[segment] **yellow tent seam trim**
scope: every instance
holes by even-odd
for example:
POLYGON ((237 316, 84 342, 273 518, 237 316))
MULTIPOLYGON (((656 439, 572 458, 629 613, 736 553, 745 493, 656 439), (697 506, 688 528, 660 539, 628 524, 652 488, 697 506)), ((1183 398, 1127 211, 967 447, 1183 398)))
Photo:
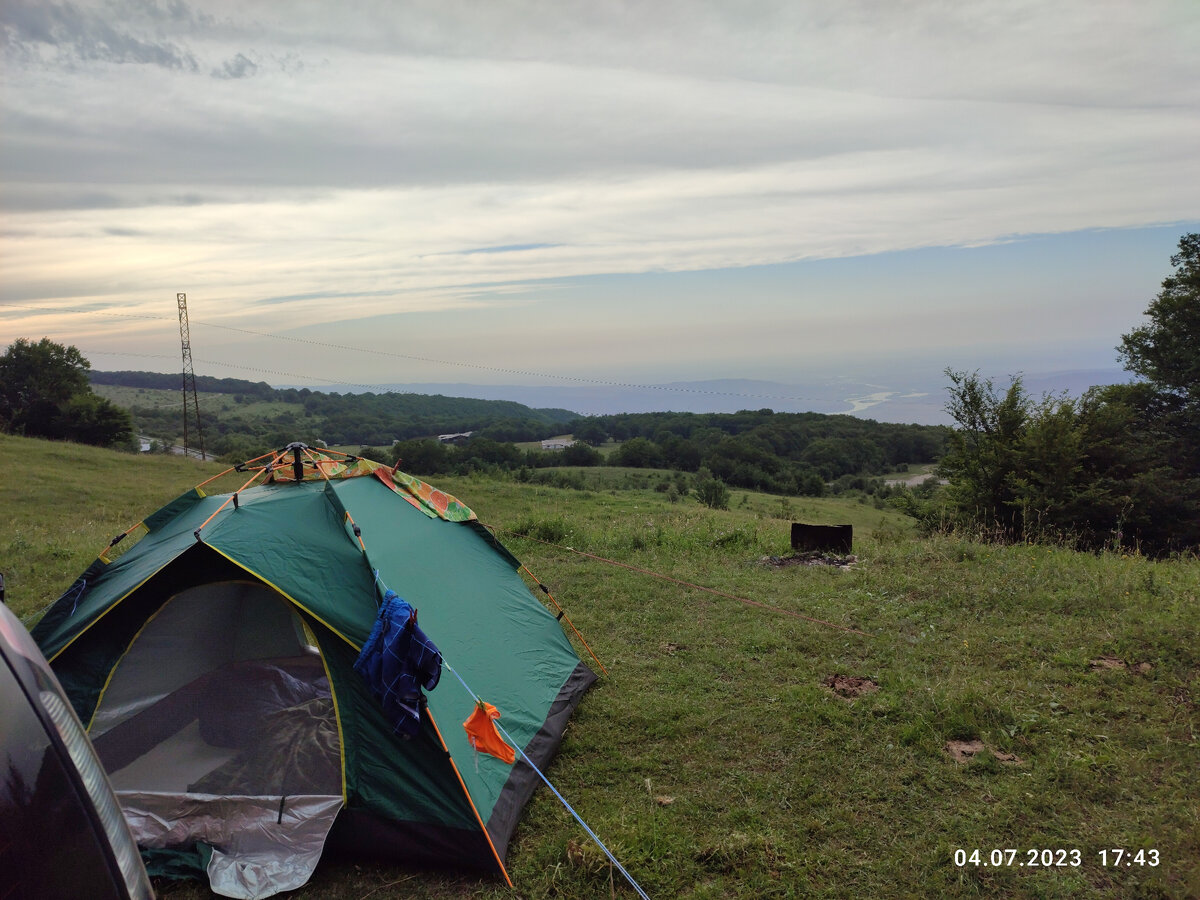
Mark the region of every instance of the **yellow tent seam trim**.
MULTIPOLYGON (((144 631, 163 611, 169 603, 184 591, 181 590, 168 598, 143 624, 135 633, 110 670, 101 689, 85 730, 90 732, 100 705, 102 705, 105 694, 108 689, 116 671, 144 631)), ((230 583, 249 584, 257 583, 247 580, 230 583)))
POLYGON ((129 591, 114 601, 94 620, 79 632, 52 657, 47 660, 52 663, 81 637, 89 631, 101 620, 134 593, 178 558, 174 557, 166 562, 129 591))
MULTIPOLYGON (((344 805, 348 803, 348 796, 346 774, 345 738, 340 713, 340 705, 338 701, 337 692, 334 688, 334 680, 331 674, 323 650, 320 656, 330 688, 330 693, 334 708, 335 721, 337 725, 339 741, 339 751, 341 775, 341 792, 344 805)), ((320 642, 315 633, 310 632, 317 646, 320 651, 320 642)), ((309 632, 309 626, 301 620, 305 630, 309 632)))
POLYGON ((96 716, 116 671, 144 631, 161 613, 176 595, 173 595, 151 615, 136 632, 109 671, 98 696, 85 730, 90 734, 96 716))
POLYGON ((204 544, 209 548, 241 569, 248 572, 260 581, 273 589, 290 602, 327 628, 332 633, 344 641, 355 650, 361 651, 361 646, 356 644, 346 636, 274 583, 246 565, 238 561, 211 544, 204 544))

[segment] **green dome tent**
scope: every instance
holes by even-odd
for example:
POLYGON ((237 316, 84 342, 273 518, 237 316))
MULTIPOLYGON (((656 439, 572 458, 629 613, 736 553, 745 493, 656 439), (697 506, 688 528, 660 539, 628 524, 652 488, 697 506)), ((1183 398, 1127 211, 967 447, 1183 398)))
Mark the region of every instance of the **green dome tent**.
POLYGON ((118 557, 119 539, 85 571, 40 621, 33 632, 94 741, 140 844, 148 854, 200 848, 213 889, 228 896, 261 897, 305 884, 327 843, 383 859, 504 872, 507 844, 538 779, 529 762, 541 769, 556 751, 569 715, 596 677, 571 647, 555 617, 534 598, 517 571, 519 564, 458 500, 392 468, 295 444, 261 462, 238 467, 255 475, 235 494, 207 496, 200 486, 166 505, 137 526, 140 540, 118 557), (404 740, 353 666, 376 620, 385 585, 418 610, 420 626, 457 677, 445 677, 424 695, 416 737, 404 740), (462 725, 478 705, 471 691, 498 710, 503 728, 521 751, 513 764, 477 749, 462 725))

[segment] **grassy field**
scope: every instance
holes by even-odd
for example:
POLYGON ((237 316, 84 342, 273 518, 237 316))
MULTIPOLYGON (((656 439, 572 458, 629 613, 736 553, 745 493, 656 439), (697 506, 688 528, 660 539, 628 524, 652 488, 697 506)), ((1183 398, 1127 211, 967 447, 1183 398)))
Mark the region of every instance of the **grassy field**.
MULTIPOLYGON (((712 511, 646 487, 599 483, 566 489, 477 476, 436 480, 469 504, 550 587, 611 672, 583 700, 548 776, 652 898, 857 897, 1179 898, 1200 897, 1200 561, 1078 554, 1054 547, 999 547, 957 538, 920 538, 897 513, 854 502, 733 493, 728 511, 712 511), (788 556, 788 521, 855 524, 855 562, 849 568, 779 564, 767 558, 788 556), (581 557, 569 547, 767 604, 760 608, 581 557), (862 630, 866 636, 792 617, 787 611, 862 630), (1040 865, 1044 849, 1065 865, 1040 865), (1131 851, 1114 867, 1115 848, 1131 851)), ((1 436, 0 567, 8 579, 9 602, 22 616, 36 612, 63 590, 110 538, 219 467, 170 458, 146 460, 85 448, 1 436)), ((347 862, 324 864, 301 896, 308 898, 586 898, 634 895, 551 793, 539 790, 519 826, 508 857, 515 892, 498 882, 347 862)), ((208 896, 196 885, 166 885, 164 897, 208 896)))

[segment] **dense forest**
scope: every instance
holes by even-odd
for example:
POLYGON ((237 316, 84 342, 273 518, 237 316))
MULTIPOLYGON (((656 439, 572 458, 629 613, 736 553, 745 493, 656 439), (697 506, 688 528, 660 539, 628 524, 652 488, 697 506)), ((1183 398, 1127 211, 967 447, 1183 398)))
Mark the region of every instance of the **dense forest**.
MULTIPOLYGON (((518 403, 404 393, 326 393, 302 389, 275 389, 263 382, 197 377, 197 390, 212 398, 202 404, 206 450, 231 460, 249 457, 294 440, 342 446, 377 447, 376 456, 403 459, 406 469, 420 475, 478 470, 607 465, 700 472, 733 486, 798 495, 820 495, 833 482, 835 489, 864 488, 867 480, 908 465, 934 462, 944 450, 950 431, 944 427, 888 424, 841 415, 774 413, 770 408, 729 414, 648 413, 584 417, 563 409, 533 409, 518 403), (535 441, 571 432, 581 443, 564 451, 521 450, 514 443, 535 441), (438 434, 473 432, 469 443, 450 447, 435 440, 438 434), (618 444, 606 458, 593 447, 618 444)), ((138 433, 174 443, 181 428, 180 406, 157 393, 129 403, 138 433)), ((139 372, 91 372, 93 384, 117 385, 149 391, 179 390, 179 376, 139 372)))
MULTIPOLYGON (((295 440, 332 445, 386 445, 408 438, 469 431, 498 441, 536 441, 561 432, 578 414, 563 409, 534 409, 519 403, 407 393, 323 393, 304 388, 276 389, 263 382, 196 376, 197 391, 203 395, 200 406, 207 452, 233 459, 256 455, 265 449, 295 440)), ((115 385, 143 390, 145 397, 127 401, 137 432, 168 444, 180 442, 182 429, 181 405, 150 391, 180 390, 181 376, 152 372, 90 372, 93 385, 115 385)))
MULTIPOLYGON (((162 390, 181 390, 182 378, 180 373, 160 373, 128 370, 107 372, 92 371, 88 373, 91 384, 108 385, 116 385, 139 388, 162 390)), ((234 393, 268 399, 274 399, 277 390, 266 383, 232 378, 215 378, 210 376, 196 375, 195 380, 197 392, 220 393, 234 393)))
POLYGON ((880 475, 907 465, 934 462, 944 450, 950 430, 939 426, 889 424, 843 415, 774 413, 770 408, 729 414, 651 413, 593 417, 573 423, 576 438, 594 444, 607 439, 624 442, 611 459, 614 464, 638 467, 668 467, 692 472, 703 466, 729 484, 784 493, 812 493, 804 488, 816 481, 829 482, 845 476, 880 475))
POLYGON ((526 451, 485 438, 475 438, 460 447, 448 447, 431 440, 412 440, 398 443, 390 457, 402 459, 405 469, 421 475, 486 468, 520 469, 563 465, 576 466, 607 465, 698 473, 732 486, 792 495, 820 495, 830 490, 877 490, 877 477, 912 464, 933 463, 943 451, 950 434, 946 427, 888 424, 841 415, 777 413, 766 409, 729 414, 647 413, 580 418, 569 425, 580 444, 559 452, 526 451), (618 442, 605 458, 593 447, 618 442))

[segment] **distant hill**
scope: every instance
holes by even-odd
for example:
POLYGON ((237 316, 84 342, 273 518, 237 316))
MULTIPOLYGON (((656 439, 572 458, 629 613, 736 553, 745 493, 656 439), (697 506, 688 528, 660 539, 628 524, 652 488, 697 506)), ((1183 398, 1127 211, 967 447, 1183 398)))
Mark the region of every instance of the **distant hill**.
MULTIPOLYGON (((331 445, 391 445, 395 440, 469 431, 501 441, 533 441, 562 433, 562 426, 578 417, 568 409, 537 409, 512 401, 401 392, 328 393, 307 388, 275 388, 261 382, 200 376, 195 380, 204 424, 206 450, 217 455, 251 453, 294 440, 323 441, 331 445)), ((145 372, 91 372, 93 389, 131 411, 138 434, 176 444, 182 433, 182 405, 180 375, 145 372)))
MULTIPOLYGON (((843 414, 890 423, 951 424, 945 410, 948 380, 939 372, 932 376, 913 375, 872 378, 831 376, 794 383, 747 379, 720 379, 641 385, 604 384, 590 385, 485 385, 466 383, 397 383, 378 385, 378 389, 520 402, 529 406, 573 409, 584 415, 606 415, 668 411, 706 413, 726 413, 767 408, 777 412, 843 414)), ((1075 397, 1091 386, 1127 382, 1129 374, 1115 367, 1108 369, 1082 370, 1026 374, 1024 380, 1027 391, 1034 396, 1065 391, 1075 397)), ((993 374, 997 384, 1008 384, 1008 373, 993 374)))
MULTIPOLYGON (((89 376, 93 385, 114 385, 148 389, 180 391, 182 387, 182 377, 180 373, 161 373, 137 371, 116 371, 108 372, 90 371, 89 376)), ((209 376, 197 375, 195 379, 197 391, 209 393, 249 394, 254 396, 271 397, 276 389, 265 382, 252 382, 247 380, 231 378, 216 378, 209 376)))

